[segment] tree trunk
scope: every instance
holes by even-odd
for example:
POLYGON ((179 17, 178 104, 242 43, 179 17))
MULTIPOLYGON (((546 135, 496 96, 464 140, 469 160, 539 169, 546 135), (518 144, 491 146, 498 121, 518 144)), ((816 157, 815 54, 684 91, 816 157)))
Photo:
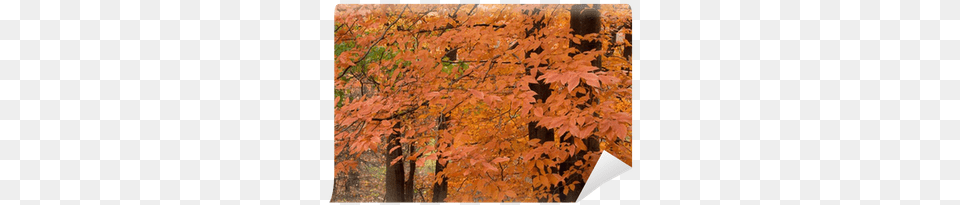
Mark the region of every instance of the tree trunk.
MULTIPOLYGON (((443 181, 439 183, 435 183, 433 187, 433 197, 432 202, 444 202, 446 197, 447 197, 448 181, 449 180, 445 177, 441 177, 443 181)), ((436 165, 435 172, 435 176, 437 176, 442 172, 445 167, 445 164, 439 163, 439 161, 437 161, 435 167, 436 165)))
MULTIPOLYGON (((346 201, 345 196, 349 194, 350 188, 347 181, 349 177, 349 172, 346 177, 338 173, 334 176, 334 186, 331 198, 331 202, 346 201)), ((346 160, 345 154, 341 153, 335 153, 335 161, 340 162, 346 160)))
POLYGON ((628 29, 630 29, 630 32, 626 34, 625 35, 624 41, 628 43, 630 44, 626 46, 625 47, 622 53, 625 58, 632 63, 632 27, 631 23, 628 23, 624 26, 628 29))
MULTIPOLYGON (((354 201, 356 200, 357 190, 356 190, 359 186, 359 177, 360 173, 356 170, 359 169, 359 165, 363 163, 363 158, 357 154, 350 154, 348 149, 344 149, 340 152, 335 154, 335 162, 342 162, 350 160, 356 160, 358 167, 350 170, 344 173, 339 173, 335 174, 333 193, 331 197, 331 202, 339 202, 354 201)), ((336 143, 350 144, 350 140, 345 140, 336 143)))
MULTIPOLYGON (((402 156, 403 149, 399 142, 400 134, 398 131, 394 131, 394 133, 390 134, 387 139, 386 153, 385 156, 385 163, 387 164, 385 180, 385 202, 403 202, 404 200, 405 189, 404 182, 404 160, 402 159, 395 163, 391 163, 395 159, 402 156), (395 149, 391 151, 394 147, 395 149)), ((399 122, 393 126, 396 130, 401 127, 399 122)))
MULTIPOLYGON (((533 121, 528 123, 528 138, 531 140, 538 139, 541 144, 550 141, 555 141, 554 138, 555 135, 554 130, 543 127, 539 125, 539 121, 533 121)), ((531 90, 535 92, 534 98, 536 101, 534 104, 544 103, 550 96, 552 91, 550 83, 546 83, 542 80, 537 80, 537 83, 529 83, 528 85, 531 90)), ((527 38, 537 35, 533 38, 538 39, 542 37, 538 34, 539 30, 544 27, 543 18, 538 18, 533 23, 532 27, 525 32, 527 38)), ((534 79, 538 79, 543 73, 539 71, 533 71, 534 66, 527 66, 526 71, 526 75, 534 75, 534 79)), ((529 58, 533 53, 540 54, 545 50, 541 47, 538 47, 533 50, 527 51, 524 57, 529 58)), ((540 10, 536 8, 532 10, 527 10, 522 13, 533 16, 539 16, 540 10)), ((546 169, 546 174, 556 173, 558 170, 555 168, 546 169)), ((549 197, 538 197, 538 202, 545 202, 549 201, 549 197)), ((537 157, 545 158, 549 156, 545 154, 537 157)), ((545 187, 549 190, 556 190, 554 187, 545 187)), ((547 64, 541 64, 536 67, 545 67, 547 64)), ((556 193, 551 191, 547 193, 556 193)), ((537 171, 533 173, 540 173, 537 171)))
MULTIPOLYGON (((416 172, 416 160, 407 160, 407 164, 409 164, 409 168, 407 173, 407 179, 405 183, 405 195, 404 197, 406 202, 413 202, 413 198, 415 189, 414 190, 415 185, 414 183, 416 172)), ((414 143, 410 142, 409 149, 410 156, 413 156, 416 149, 414 143)))
MULTIPOLYGON (((575 202, 579 196, 586 182, 585 173, 593 167, 587 167, 591 162, 583 161, 588 153, 599 152, 599 136, 592 135, 584 139, 585 151, 579 151, 574 156, 570 156, 567 160, 560 165, 560 172, 565 173, 569 171, 581 171, 583 172, 572 174, 566 181, 560 182, 560 186, 563 190, 568 184, 574 184, 574 189, 566 193, 559 193, 562 201, 567 202, 575 202), (577 161, 582 161, 584 170, 572 170, 579 167, 575 165, 577 161)), ((589 34, 599 33, 601 28, 600 21, 599 5, 596 4, 591 8, 584 4, 571 6, 570 15, 570 24, 574 34, 583 36, 589 34)), ((597 99, 593 93, 594 88, 584 83, 580 83, 579 86, 585 89, 585 93, 577 93, 575 97, 588 97, 587 103, 576 105, 580 110, 584 109, 590 105, 596 103, 597 99)), ((570 46, 576 48, 580 53, 596 49, 602 49, 601 41, 583 41, 579 44, 570 41, 570 46)), ((602 64, 602 55, 591 61, 592 66, 600 68, 602 64)), ((574 136, 564 134, 562 137, 564 142, 574 144, 574 136)))
MULTIPOLYGON (((444 202, 447 196, 448 184, 448 178, 441 175, 444 169, 446 164, 444 163, 439 163, 442 157, 442 153, 438 148, 436 153, 437 159, 435 163, 435 169, 434 176, 440 178, 441 182, 433 184, 432 192, 433 194, 432 198, 432 202, 444 202)), ((443 130, 447 129, 449 125, 449 115, 443 114, 438 117, 438 130, 441 134, 436 140, 436 146, 440 147, 441 143, 443 143, 442 136, 443 130)), ((457 51, 455 50, 453 51, 448 51, 448 58, 453 61, 456 60, 456 55, 457 51)))

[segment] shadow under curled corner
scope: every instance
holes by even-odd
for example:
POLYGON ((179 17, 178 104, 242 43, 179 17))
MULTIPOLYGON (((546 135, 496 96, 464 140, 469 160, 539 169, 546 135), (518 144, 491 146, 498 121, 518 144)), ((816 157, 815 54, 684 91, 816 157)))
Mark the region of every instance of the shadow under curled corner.
POLYGON ((598 161, 584 187, 583 191, 576 201, 580 202, 602 185, 632 168, 631 166, 626 164, 615 156, 603 150, 602 153, 598 161))

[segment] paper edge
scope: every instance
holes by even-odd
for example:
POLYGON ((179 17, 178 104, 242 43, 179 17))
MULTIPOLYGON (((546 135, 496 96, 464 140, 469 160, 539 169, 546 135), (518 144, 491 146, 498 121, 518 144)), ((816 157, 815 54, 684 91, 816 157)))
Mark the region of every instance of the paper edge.
POLYGON ((583 189, 575 202, 580 202, 603 184, 624 173, 632 167, 621 161, 621 160, 604 150, 597 162, 583 189))

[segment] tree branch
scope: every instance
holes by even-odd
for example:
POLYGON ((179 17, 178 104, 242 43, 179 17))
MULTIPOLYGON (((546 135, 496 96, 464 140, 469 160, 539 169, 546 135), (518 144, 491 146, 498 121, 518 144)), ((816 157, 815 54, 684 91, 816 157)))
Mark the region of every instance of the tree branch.
POLYGON ((447 63, 486 63, 491 62, 505 64, 513 64, 522 65, 521 63, 517 62, 505 62, 497 61, 479 60, 472 60, 474 61, 468 60, 452 61, 446 60, 442 60, 442 62, 447 63))
MULTIPOLYGON (((405 12, 408 6, 405 5, 404 7, 398 15, 396 19, 388 26, 377 40, 368 49, 364 54, 364 55, 359 58, 354 62, 352 63, 356 64, 365 59, 368 54, 373 50, 378 43, 382 40, 392 27, 394 27, 401 18, 403 13, 405 12)), ((350 66, 346 68, 334 79, 339 79, 349 70, 354 66, 350 66)))
POLYGON ((379 121, 390 120, 398 118, 408 114, 413 113, 413 111, 416 111, 419 107, 428 105, 429 103, 428 102, 424 102, 401 112, 395 113, 385 118, 371 118, 371 120, 375 121, 379 121))
MULTIPOLYGON (((458 26, 446 25, 448 26, 439 27, 434 29, 426 30, 421 30, 415 31, 411 29, 405 29, 399 28, 396 30, 403 31, 412 31, 415 33, 425 33, 437 31, 442 31, 444 30, 457 28, 458 26)), ((492 27, 496 29, 498 29, 506 27, 506 25, 501 25, 481 24, 475 24, 473 25, 464 25, 462 26, 469 27, 492 27)))

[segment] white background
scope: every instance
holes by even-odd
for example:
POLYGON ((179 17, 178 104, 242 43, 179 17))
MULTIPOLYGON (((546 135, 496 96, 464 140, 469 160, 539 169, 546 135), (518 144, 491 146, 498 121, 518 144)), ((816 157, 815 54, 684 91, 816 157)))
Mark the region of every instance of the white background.
MULTIPOLYGON (((314 0, 253 1, 249 0, 118 0, 22 1, 0 0, 0 204, 326 204, 332 188, 333 106, 333 2, 314 0)), ((634 17, 634 168, 598 189, 581 204, 945 204, 960 202, 960 11, 960 1, 824 0, 689 0, 655 1, 631 1, 634 17)), ((416 1, 350 1, 342 3, 421 3, 416 1)), ((517 1, 503 3, 580 3, 576 1, 517 1)), ((501 3, 497 1, 462 1, 466 3, 501 3)), ((456 1, 422 1, 426 3, 452 3, 456 1)))

